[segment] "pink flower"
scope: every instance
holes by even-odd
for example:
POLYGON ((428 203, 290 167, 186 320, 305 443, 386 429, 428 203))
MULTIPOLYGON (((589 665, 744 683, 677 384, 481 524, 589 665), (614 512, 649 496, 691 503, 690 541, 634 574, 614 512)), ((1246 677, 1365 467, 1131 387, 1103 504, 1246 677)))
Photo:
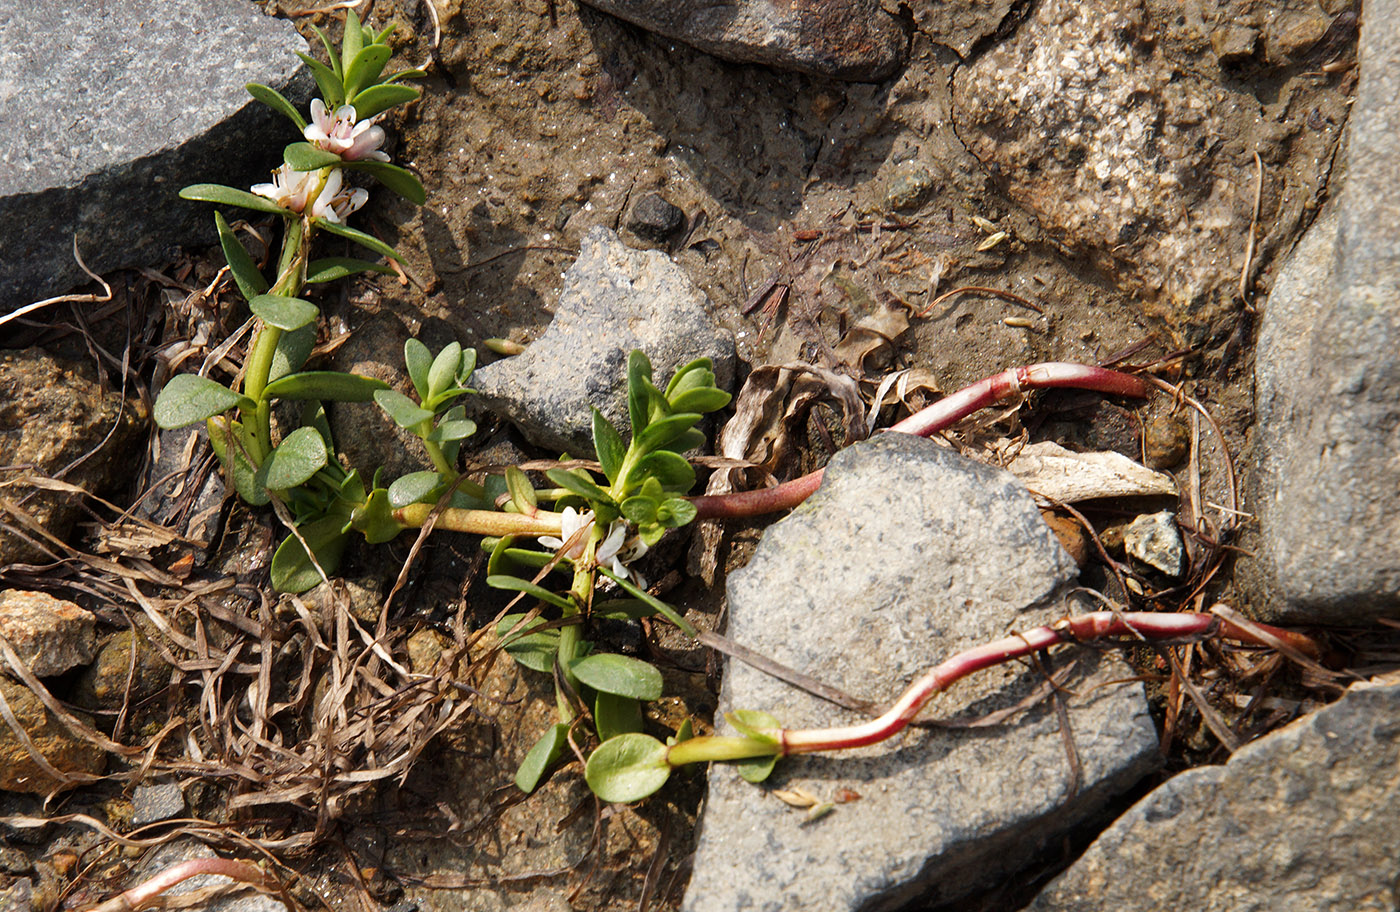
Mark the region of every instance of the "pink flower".
POLYGON ((316 188, 319 179, 318 172, 301 172, 293 170, 289 164, 285 163, 273 172, 273 182, 257 184, 251 187, 251 191, 255 194, 267 197, 280 206, 294 212, 300 213, 304 211, 310 195, 316 188))
POLYGON ((310 106, 312 121, 304 130, 304 137, 321 149, 338 155, 348 161, 371 159, 387 162, 390 156, 378 149, 385 142, 386 136, 384 130, 373 123, 373 119, 358 122, 355 108, 351 105, 343 105, 331 114, 321 99, 314 99, 310 106))
POLYGON ((360 188, 354 188, 344 185, 343 172, 339 169, 333 169, 329 174, 324 187, 312 207, 311 212, 313 216, 323 218, 328 222, 341 223, 352 213, 362 207, 368 199, 367 191, 360 188))

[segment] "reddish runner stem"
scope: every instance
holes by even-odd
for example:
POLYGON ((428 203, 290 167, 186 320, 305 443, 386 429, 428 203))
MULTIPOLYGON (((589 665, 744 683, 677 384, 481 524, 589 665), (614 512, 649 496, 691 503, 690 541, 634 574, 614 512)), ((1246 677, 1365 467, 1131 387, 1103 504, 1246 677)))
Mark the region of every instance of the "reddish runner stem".
POLYGON ((154 876, 93 908, 90 912, 134 912, 145 907, 167 890, 192 877, 203 875, 220 875, 265 889, 271 886, 261 869, 250 863, 236 860, 215 857, 192 859, 176 864, 160 872, 154 876))
MULTIPOLYGON (((1048 362, 1010 369, 984 379, 952 394, 890 427, 889 431, 913 434, 926 437, 946 428, 979 410, 1016 395, 1026 389, 1077 388, 1140 398, 1148 396, 1151 387, 1140 378, 1109 369, 1074 363, 1048 362)), ((825 470, 817 471, 770 488, 726 494, 704 495, 688 498, 697 507, 697 519, 724 519, 745 518, 793 508, 809 497, 820 485, 825 470)))

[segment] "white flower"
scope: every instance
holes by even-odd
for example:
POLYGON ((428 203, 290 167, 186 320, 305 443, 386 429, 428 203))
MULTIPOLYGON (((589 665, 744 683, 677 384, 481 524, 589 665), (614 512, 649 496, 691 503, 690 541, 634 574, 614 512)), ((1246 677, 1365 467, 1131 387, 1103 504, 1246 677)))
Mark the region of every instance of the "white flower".
POLYGON ((625 566, 647 553, 648 547, 639 537, 628 538, 628 526, 625 520, 619 519, 611 524, 607 535, 597 548, 595 556, 598 564, 610 563, 610 571, 620 579, 630 579, 639 587, 645 589, 647 585, 645 578, 637 571, 625 566))
MULTIPOLYGON (((538 543, 557 552, 581 530, 591 527, 595 515, 590 511, 577 512, 573 507, 565 507, 561 515, 561 537, 539 536, 538 543)), ((581 556, 587 540, 587 535, 580 535, 572 548, 564 556, 572 558, 581 556)))
POLYGON ((329 173, 325 186, 312 206, 312 216, 324 218, 327 222, 341 223, 352 213, 364 205, 368 197, 367 190, 345 186, 342 172, 336 168, 329 173))
POLYGON ((312 122, 304 129, 304 137, 322 150, 331 152, 348 161, 371 159, 388 162, 390 157, 379 149, 386 139, 385 131, 373 123, 373 118, 356 123, 356 109, 351 105, 343 105, 332 114, 327 109, 323 101, 319 98, 312 101, 310 107, 312 122))
POLYGON ((307 204, 309 195, 315 190, 318 179, 318 172, 301 172, 293 170, 289 164, 285 163, 273 172, 273 182, 258 184, 251 187, 252 193, 269 198, 282 207, 298 213, 303 212, 307 204))

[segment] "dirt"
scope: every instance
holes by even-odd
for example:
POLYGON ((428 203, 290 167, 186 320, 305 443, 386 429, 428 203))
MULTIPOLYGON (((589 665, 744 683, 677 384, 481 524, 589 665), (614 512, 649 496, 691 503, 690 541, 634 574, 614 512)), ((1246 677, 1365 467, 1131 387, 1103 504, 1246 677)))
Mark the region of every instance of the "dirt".
MULTIPOLYGON (((405 255, 404 276, 358 281, 321 303, 332 324, 373 332, 369 348, 404 329, 436 348, 453 339, 475 346, 494 336, 527 343, 544 331, 580 236, 597 224, 617 229, 629 244, 667 251, 708 295, 717 317, 735 336, 744 372, 759 365, 800 361, 841 369, 861 379, 868 393, 888 370, 919 368, 945 392, 1009 367, 1052 359, 1101 363, 1125 352, 1135 365, 1164 360, 1164 376, 1187 380, 1224 430, 1224 442, 1198 432, 1206 499, 1225 497, 1219 454, 1245 451, 1251 414, 1250 313, 1243 300, 1202 326, 1193 316, 1119 287, 1116 276, 1049 233, 964 144, 951 95, 956 72, 1014 30, 1028 10, 1008 2, 985 5, 950 24, 947 11, 918 12, 908 66, 893 81, 877 85, 848 84, 721 61, 579 5, 551 0, 437 2, 441 41, 425 3, 371 0, 362 11, 375 26, 397 21, 396 62, 431 63, 423 100, 387 121, 393 159, 420 174, 429 198, 422 210, 379 191, 359 219, 405 255), (628 229, 633 205, 654 192, 682 211, 685 224, 661 242, 628 229), (878 344, 852 344, 852 329, 863 322, 878 344), (994 290, 939 298, 962 285, 994 290)), ((399 788, 382 792, 346 838, 370 895, 385 904, 407 896, 429 909, 677 909, 703 788, 694 780, 641 810, 597 808, 574 772, 557 773, 542 794, 516 805, 508 786, 520 745, 504 749, 480 727, 453 736, 399 788)), ((1141 456, 1146 444, 1159 466, 1185 472, 1191 422, 1163 395, 1140 409, 1055 395, 1027 423, 1037 434, 1141 456)), ((412 624, 445 626, 474 550, 457 542, 428 549, 407 591, 412 624)), ((1281 185, 1316 188, 1325 178, 1331 146, 1279 145, 1277 131, 1263 120, 1235 142, 1280 150, 1269 164, 1281 185)), ((549 698, 500 672, 499 733, 542 729, 549 698)), ((713 668, 699 652, 674 652, 669 684, 685 695, 690 711, 712 712, 713 668)), ((328 861, 306 886, 336 909, 356 906, 347 865, 328 861)), ((1220 70, 1211 44, 1187 40, 1183 20, 1163 19, 1164 43, 1190 67, 1220 70)), ((1298 74, 1234 68, 1228 78, 1266 100, 1297 89, 1298 74)), ((718 616, 722 593, 687 579, 669 597, 703 616, 718 616)), ((1296 224, 1260 249, 1256 291, 1267 287, 1270 265, 1312 210, 1299 197, 1296 224)), ((1344 107, 1347 83, 1344 75, 1307 88, 1344 107)), ((737 531, 732 561, 741 562, 756 533, 737 531)), ((336 33, 333 15, 297 17, 304 32, 314 23, 336 33)), ((1233 597, 1227 571, 1213 581, 1212 596, 1233 597)), ((408 549, 396 545, 385 567, 389 580, 408 549)), ((353 551, 347 572, 376 571, 353 551)), ((269 12, 296 12, 286 0, 267 0, 269 12)), ((658 710, 673 721, 684 708, 672 703, 658 710)), ((1271 183, 1267 210, 1282 209, 1271 183)))

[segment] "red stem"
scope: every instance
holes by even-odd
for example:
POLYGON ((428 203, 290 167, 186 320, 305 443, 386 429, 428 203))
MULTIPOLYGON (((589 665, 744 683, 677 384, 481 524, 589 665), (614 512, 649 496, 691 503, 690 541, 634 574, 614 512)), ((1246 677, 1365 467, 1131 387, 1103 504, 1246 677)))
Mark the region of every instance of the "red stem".
POLYGON ((90 912, 134 912, 144 907, 165 891, 192 877, 202 875, 221 875, 262 888, 268 887, 268 881, 260 869, 248 862, 214 857, 188 860, 169 867, 144 882, 93 908, 90 912))
MULTIPOLYGON (((1211 615, 1188 613, 1127 613, 1102 611, 1066 618, 1050 626, 1042 626, 962 652, 944 661, 911 685, 887 712, 872 720, 854 725, 812 730, 783 730, 777 733, 784 754, 855 748, 879 742, 896 735, 914 719, 931 698, 965 676, 1012 659, 1023 657, 1060 643, 1089 641, 1116 636, 1133 636, 1149 641, 1198 637, 1215 633, 1258 645, 1268 645, 1250 631, 1211 615)), ((1255 625, 1266 634, 1284 638, 1316 655, 1317 645, 1303 636, 1263 625, 1255 625)))
MULTIPOLYGON (((1016 395, 1025 390, 1063 387, 1093 390, 1121 396, 1146 397, 1151 389, 1141 378, 1108 369, 1073 363, 1048 362, 1010 369, 979 381, 898 422, 887 430, 926 437, 946 428, 979 410, 1016 395)), ((697 519, 729 519, 750 517, 793 508, 810 496, 820 485, 825 470, 817 471, 770 488, 726 494, 697 496, 688 499, 697 507, 697 519)))

